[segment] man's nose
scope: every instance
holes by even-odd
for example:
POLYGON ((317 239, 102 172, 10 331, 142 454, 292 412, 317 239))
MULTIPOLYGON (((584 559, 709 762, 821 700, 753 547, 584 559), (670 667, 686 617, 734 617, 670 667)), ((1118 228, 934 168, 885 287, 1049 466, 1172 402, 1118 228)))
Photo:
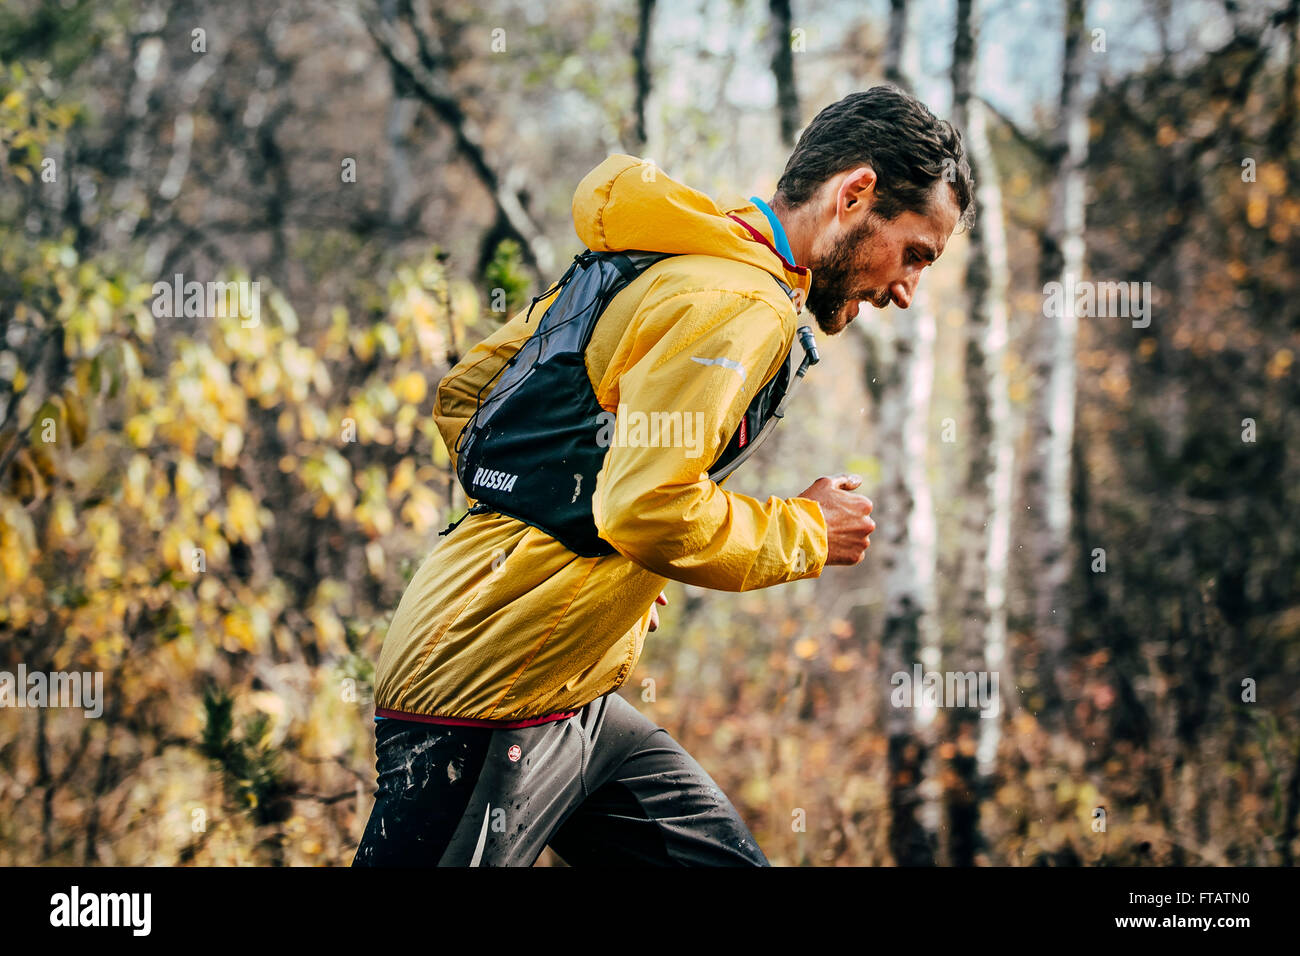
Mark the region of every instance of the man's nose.
POLYGON ((889 287, 890 295, 897 308, 907 309, 910 305, 920 273, 913 273, 908 279, 895 282, 889 287))

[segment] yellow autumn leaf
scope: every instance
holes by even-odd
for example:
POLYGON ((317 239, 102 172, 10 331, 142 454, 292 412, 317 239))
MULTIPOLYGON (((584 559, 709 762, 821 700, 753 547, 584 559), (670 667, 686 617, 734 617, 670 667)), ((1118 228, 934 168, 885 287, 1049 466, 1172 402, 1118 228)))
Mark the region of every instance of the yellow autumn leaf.
POLYGON ((416 487, 401 510, 401 517, 404 523, 417 533, 423 533, 433 526, 438 522, 440 512, 437 499, 426 489, 422 487, 416 487))
POLYGON ((228 423, 223 431, 221 442, 221 463, 231 468, 238 462, 239 454, 243 446, 244 438, 242 430, 235 423, 228 423))
POLYGON ((223 618, 223 629, 225 633, 224 645, 227 650, 233 653, 241 650, 252 651, 256 650, 257 641, 247 614, 240 609, 229 613, 223 618))
POLYGON ((332 649, 345 648, 345 630, 342 623, 334 611, 326 607, 314 607, 307 612, 306 616, 312 625, 319 645, 324 649, 332 649))
POLYGON ((136 454, 132 458, 127 470, 126 481, 124 485, 124 502, 134 508, 141 507, 145 499, 145 485, 149 470, 148 458, 142 454, 136 454))
POLYGON ((35 533, 31 520, 26 511, 18 504, 9 499, 4 499, 0 504, 0 566, 4 571, 5 584, 16 584, 26 578, 30 568, 30 558, 36 554, 35 533))
POLYGON ((239 540, 249 543, 259 540, 261 534, 261 528, 258 519, 258 511, 256 503, 251 494, 244 488, 234 487, 227 496, 228 510, 228 518, 230 529, 239 540))
POLYGON ((1287 374, 1294 360, 1294 355, 1290 349, 1283 348, 1274 354, 1267 366, 1266 373, 1270 378, 1277 379, 1281 378, 1287 374))
POLYGON ((355 332, 351 337, 351 343, 353 351, 357 358, 362 362, 368 362, 374 354, 375 345, 374 340, 369 333, 363 332, 355 332))
POLYGON ((415 476, 415 467, 412 459, 406 458, 401 461, 396 469, 389 483, 387 493, 390 499, 395 501, 414 484, 415 476))
POLYGON ((1258 174, 1259 181, 1270 195, 1281 196, 1286 193, 1287 179, 1286 172, 1281 164, 1269 162, 1265 162, 1259 165, 1258 174))
POLYGON ((382 545, 377 541, 370 541, 365 548, 365 554, 369 570, 376 577, 382 577, 385 569, 384 563, 385 557, 382 545))
POLYGON ((850 672, 856 665, 856 660, 853 655, 847 654, 837 654, 832 661, 832 669, 839 673, 850 672))
POLYGON ((423 375, 417 371, 413 371, 398 379, 394 384, 393 391, 400 399, 410 404, 415 405, 423 401, 427 394, 427 383, 423 375))
POLYGON ((149 446, 153 439, 154 433, 154 423, 148 414, 140 414, 134 416, 126 422, 125 431, 128 438, 135 447, 142 448, 149 446))
POLYGON ((1262 195, 1255 193, 1250 198, 1247 204, 1247 219, 1252 228, 1262 228, 1267 219, 1267 199, 1262 195))
POLYGON ((248 699, 250 705, 255 708, 278 720, 284 719, 286 712, 284 700, 280 695, 269 691, 254 691, 249 694, 248 699))
POLYGON ((67 539, 76 533, 78 527, 75 510, 70 499, 62 497, 55 502, 51 518, 51 527, 61 539, 67 539))

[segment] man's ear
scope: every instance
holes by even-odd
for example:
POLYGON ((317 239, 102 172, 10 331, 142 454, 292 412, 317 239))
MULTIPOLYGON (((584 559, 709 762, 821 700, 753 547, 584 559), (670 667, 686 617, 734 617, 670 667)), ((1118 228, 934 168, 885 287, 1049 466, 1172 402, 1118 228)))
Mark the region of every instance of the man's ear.
POLYGON ((863 165, 849 170, 841 181, 836 198, 836 216, 855 215, 871 207, 875 198, 876 173, 870 165, 863 165))

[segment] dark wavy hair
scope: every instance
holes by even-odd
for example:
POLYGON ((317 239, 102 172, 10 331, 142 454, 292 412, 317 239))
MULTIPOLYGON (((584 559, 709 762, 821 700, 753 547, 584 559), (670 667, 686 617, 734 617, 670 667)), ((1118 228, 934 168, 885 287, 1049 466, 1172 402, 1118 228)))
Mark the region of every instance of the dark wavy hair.
POLYGON ((885 219, 892 219, 905 210, 924 214, 935 182, 942 179, 950 183, 960 212, 959 223, 969 227, 974 217, 973 184, 960 133, 951 123, 938 119, 922 102, 893 85, 882 85, 848 95, 822 110, 803 131, 777 184, 777 194, 791 209, 807 201, 828 178, 858 165, 869 164, 877 175, 875 212, 885 219))

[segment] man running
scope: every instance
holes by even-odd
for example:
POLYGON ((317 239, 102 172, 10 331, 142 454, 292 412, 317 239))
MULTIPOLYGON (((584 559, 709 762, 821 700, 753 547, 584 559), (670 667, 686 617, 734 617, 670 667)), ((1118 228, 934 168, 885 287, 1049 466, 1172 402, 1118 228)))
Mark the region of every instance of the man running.
MULTIPOLYGON (((746 410, 791 354, 802 307, 829 336, 844 330, 864 302, 908 308, 923 268, 937 260, 954 228, 973 214, 970 175, 959 133, 910 95, 884 86, 850 95, 823 110, 801 135, 769 204, 756 197, 717 202, 632 156, 612 155, 581 180, 573 199, 573 219, 580 240, 594 252, 637 250, 672 254, 637 275, 600 313, 583 354, 586 377, 576 388, 619 417, 674 412, 697 427, 691 441, 611 441, 593 487, 576 480, 573 497, 610 553, 583 557, 536 525, 493 511, 468 514, 427 558, 408 586, 385 637, 376 672, 377 798, 353 866, 532 865, 548 844, 567 864, 769 865, 752 834, 710 776, 674 739, 615 692, 633 670, 669 580, 726 591, 745 591, 818 576, 827 565, 855 565, 864 558, 875 525, 857 476, 820 477, 797 497, 757 499, 724 490, 706 474, 734 436, 743 445, 746 410)), ((468 352, 440 383, 433 414, 453 458, 459 437, 500 374, 539 325, 526 309, 468 352)), ((557 301, 542 298, 535 314, 557 301)))

